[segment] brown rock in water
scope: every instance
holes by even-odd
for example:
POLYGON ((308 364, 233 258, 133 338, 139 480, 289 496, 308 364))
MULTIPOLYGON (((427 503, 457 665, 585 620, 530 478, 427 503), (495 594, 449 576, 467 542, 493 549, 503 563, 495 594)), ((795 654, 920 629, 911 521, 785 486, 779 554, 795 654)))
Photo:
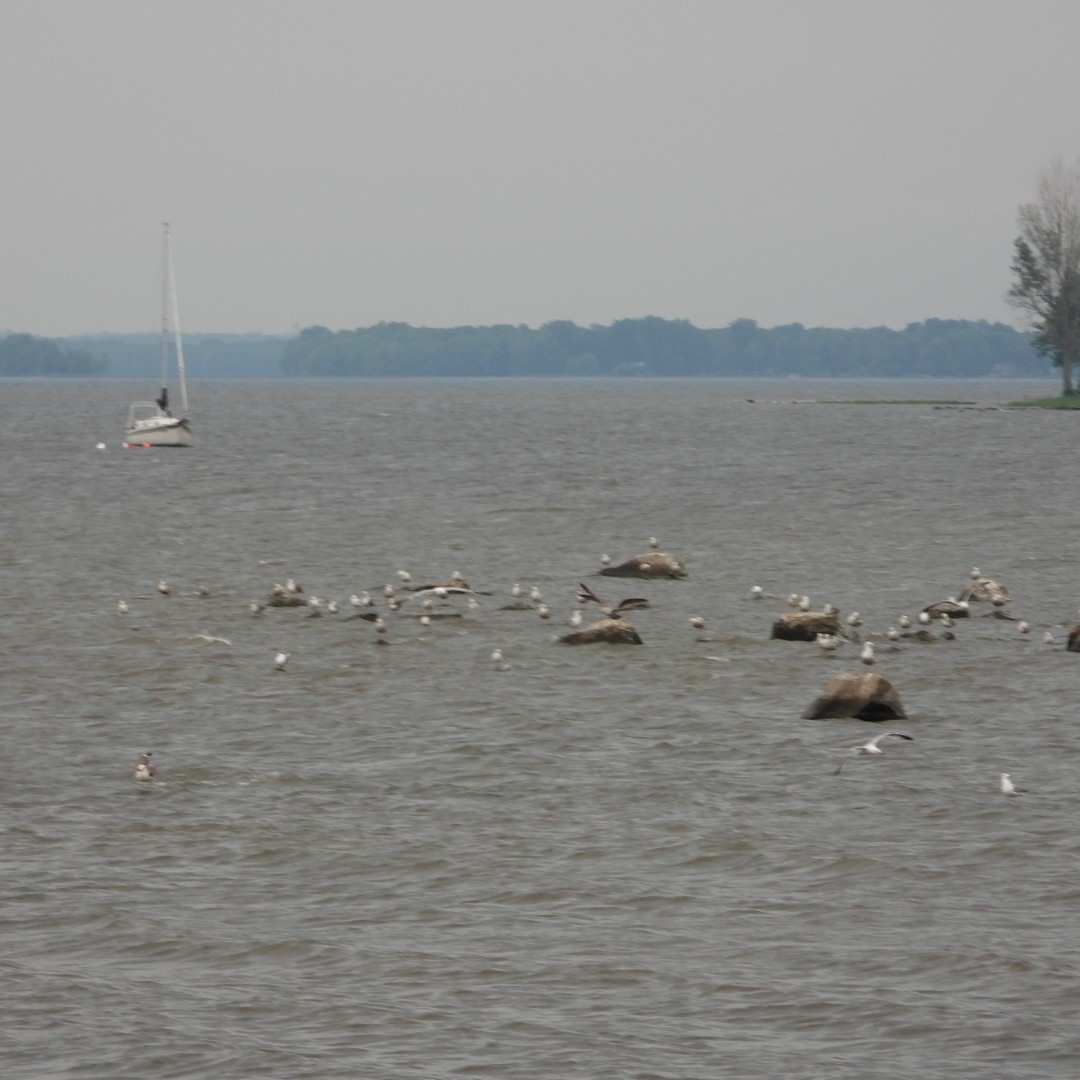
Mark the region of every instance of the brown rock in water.
POLYGON ((947 616, 952 619, 970 618, 970 610, 963 603, 950 599, 929 605, 922 610, 933 619, 941 619, 947 616))
POLYGON ((841 631, 839 614, 824 612, 792 612, 779 618, 773 625, 770 637, 776 639, 814 642, 818 634, 839 635, 841 631))
POLYGON ((1073 652, 1080 652, 1080 625, 1073 628, 1070 632, 1067 640, 1066 651, 1073 652))
POLYGON ((661 552, 651 552, 635 556, 631 559, 617 566, 604 568, 598 572, 604 576, 644 578, 657 578, 682 579, 688 577, 684 562, 676 556, 661 552))
POLYGON ((960 595, 960 599, 972 602, 989 602, 1001 604, 1010 602, 1011 598, 1005 585, 997 580, 986 578, 978 578, 967 585, 960 595))
POLYGON ((633 625, 625 618, 605 618, 595 622, 584 628, 562 636, 558 641, 568 644, 583 644, 599 642, 631 644, 643 644, 642 640, 633 625))
POLYGON ((857 674, 843 673, 830 678, 819 697, 804 714, 805 719, 852 718, 875 722, 906 718, 897 692, 886 678, 876 673, 857 674))
POLYGON ((287 592, 271 592, 267 600, 267 606, 272 607, 304 607, 308 606, 308 602, 306 598, 301 595, 285 591, 287 592))

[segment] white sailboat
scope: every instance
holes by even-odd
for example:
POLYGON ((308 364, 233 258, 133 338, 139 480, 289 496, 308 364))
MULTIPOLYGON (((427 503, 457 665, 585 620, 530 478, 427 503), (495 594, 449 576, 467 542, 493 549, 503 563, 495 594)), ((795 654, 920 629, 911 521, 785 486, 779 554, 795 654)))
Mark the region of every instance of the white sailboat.
POLYGON ((169 228, 167 222, 164 226, 162 314, 161 334, 162 364, 161 395, 152 402, 133 402, 130 406, 125 432, 125 447, 193 446, 186 384, 185 369, 169 228), (174 416, 170 409, 168 382, 171 352, 175 354, 180 396, 180 416, 174 416))

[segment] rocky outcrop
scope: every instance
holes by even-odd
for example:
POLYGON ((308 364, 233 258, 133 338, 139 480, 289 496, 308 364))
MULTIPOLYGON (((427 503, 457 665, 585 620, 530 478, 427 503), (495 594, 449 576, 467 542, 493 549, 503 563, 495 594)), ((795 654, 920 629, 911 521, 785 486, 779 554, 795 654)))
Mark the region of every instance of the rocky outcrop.
POLYGON ((897 692, 887 679, 877 673, 841 673, 829 679, 821 694, 804 714, 806 719, 853 718, 875 722, 906 718, 897 692))
POLYGON ((661 552, 651 552, 635 556, 618 566, 606 567, 598 572, 604 576, 618 577, 684 579, 688 576, 683 560, 674 555, 661 552))
POLYGON ((559 638, 562 643, 571 644, 584 644, 602 642, 624 644, 643 644, 642 640, 633 625, 627 619, 615 617, 601 619, 580 630, 574 631, 559 638))
POLYGON ((1070 652, 1080 652, 1080 625, 1073 628, 1070 632, 1067 641, 1066 650, 1070 652))
POLYGON ((774 639, 814 642, 819 634, 830 636, 839 636, 841 632, 840 616, 834 612, 793 612, 780 617, 773 625, 770 637, 774 639))
POLYGON ((308 606, 308 602, 305 597, 288 591, 280 592, 275 591, 270 594, 267 600, 267 606, 272 607, 304 607, 308 606))
POLYGON ((923 611, 933 619, 942 619, 946 617, 950 619, 960 619, 970 617, 970 611, 965 602, 958 601, 950 598, 927 606, 923 611))

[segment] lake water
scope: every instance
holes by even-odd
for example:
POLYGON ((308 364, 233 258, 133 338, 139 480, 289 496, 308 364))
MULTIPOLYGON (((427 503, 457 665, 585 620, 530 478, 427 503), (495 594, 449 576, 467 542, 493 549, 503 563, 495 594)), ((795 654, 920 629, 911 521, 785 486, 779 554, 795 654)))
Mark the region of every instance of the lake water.
POLYGON ((1075 714, 1080 658, 1063 650, 1079 608, 1075 413, 809 403, 818 398, 958 398, 986 403, 1054 393, 1054 383, 650 381, 197 381, 191 389, 197 446, 189 450, 121 450, 126 403, 148 388, 119 381, 4 380, 0 385, 4 551, 0 995, 5 1078, 496 1078, 510 1080, 1069 1078, 1080 1075, 1080 733, 1075 714), (841 760, 880 726, 800 718, 832 672, 859 670, 855 643, 827 656, 814 645, 768 640, 790 592, 859 612, 908 714, 880 758, 841 760), (883 642, 886 627, 963 587, 973 564, 1006 584, 1031 634, 976 611, 949 643, 883 642), (611 600, 645 595, 652 607, 631 614, 643 646, 561 645, 580 580, 611 600), (425 627, 416 598, 389 612, 380 592, 405 569, 416 584, 465 575, 481 606, 449 601, 425 627), (688 564, 686 581, 626 581, 595 576, 603 552, 617 562, 646 550, 650 535, 688 564), (342 615, 247 608, 292 574, 310 595, 342 601, 342 615), (388 622, 385 646, 346 601, 361 589, 375 593, 388 622), (513 583, 540 588, 552 618, 510 606, 513 583), (132 760, 152 750, 159 774, 150 786, 133 781, 132 760), (1002 770, 1028 792, 1011 800, 997 791, 1002 770))

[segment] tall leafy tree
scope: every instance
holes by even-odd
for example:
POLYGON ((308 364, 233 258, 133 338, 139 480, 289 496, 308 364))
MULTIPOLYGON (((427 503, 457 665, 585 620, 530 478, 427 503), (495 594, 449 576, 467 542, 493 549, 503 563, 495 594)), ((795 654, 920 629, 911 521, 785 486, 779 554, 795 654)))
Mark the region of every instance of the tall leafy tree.
POLYGON ((1075 394, 1072 373, 1074 364, 1080 361, 1080 161, 1071 167, 1059 158, 1043 169, 1038 178, 1035 201, 1019 208, 1020 235, 1015 240, 1012 266, 1013 282, 1008 294, 1010 302, 1026 312, 1036 335, 1032 342, 1036 350, 1052 359, 1062 370, 1064 395, 1075 394))

